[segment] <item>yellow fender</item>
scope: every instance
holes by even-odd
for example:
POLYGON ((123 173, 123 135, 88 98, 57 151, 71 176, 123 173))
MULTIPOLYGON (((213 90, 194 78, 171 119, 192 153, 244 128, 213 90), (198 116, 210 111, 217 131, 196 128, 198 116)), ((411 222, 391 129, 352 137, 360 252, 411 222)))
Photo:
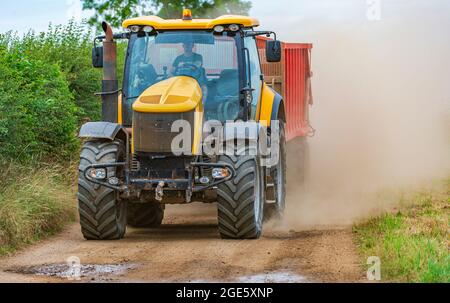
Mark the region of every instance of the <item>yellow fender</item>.
POLYGON ((270 127, 272 120, 278 120, 280 117, 282 121, 286 122, 285 107, 284 102, 281 96, 266 84, 263 85, 261 103, 259 106, 260 107, 258 120, 262 126, 270 127))

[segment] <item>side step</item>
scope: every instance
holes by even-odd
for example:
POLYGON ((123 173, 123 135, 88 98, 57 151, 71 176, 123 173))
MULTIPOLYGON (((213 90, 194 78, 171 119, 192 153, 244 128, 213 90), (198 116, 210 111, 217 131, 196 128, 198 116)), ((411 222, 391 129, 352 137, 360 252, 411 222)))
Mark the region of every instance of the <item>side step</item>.
POLYGON ((276 203, 275 196, 275 184, 270 182, 267 183, 266 192, 266 203, 269 204, 274 204, 276 203))

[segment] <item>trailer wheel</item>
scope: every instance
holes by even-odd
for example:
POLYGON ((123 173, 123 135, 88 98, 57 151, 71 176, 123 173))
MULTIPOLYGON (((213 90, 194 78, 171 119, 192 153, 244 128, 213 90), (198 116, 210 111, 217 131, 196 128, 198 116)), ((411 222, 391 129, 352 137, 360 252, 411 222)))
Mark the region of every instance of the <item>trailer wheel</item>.
POLYGON ((128 203, 128 224, 135 228, 154 228, 159 227, 162 223, 164 216, 164 206, 159 203, 151 202, 153 203, 128 203))
POLYGON ((218 213, 219 231, 222 238, 227 239, 257 239, 261 236, 263 221, 263 213, 265 200, 264 175, 258 156, 251 156, 249 148, 243 148, 232 155, 228 153, 219 157, 219 163, 226 163, 232 165, 236 171, 236 175, 234 179, 219 185, 217 190, 218 200, 218 213))
MULTIPOLYGON (((85 167, 91 164, 112 163, 123 161, 125 153, 125 147, 122 141, 115 141, 95 140, 86 142, 82 148, 80 159, 78 185, 78 206, 80 218, 80 223, 83 236, 88 240, 115 240, 123 238, 126 231, 127 209, 127 205, 126 201, 119 200, 117 192, 113 190, 93 183, 87 180, 83 174, 85 167)), ((119 178, 122 176, 122 168, 108 168, 108 176, 115 176, 119 178)))
POLYGON ((267 195, 267 199, 265 207, 265 220, 275 219, 277 220, 281 220, 284 214, 286 203, 286 143, 285 126, 284 122, 280 121, 279 134, 279 156, 277 164, 270 169, 270 174, 268 180, 267 195))

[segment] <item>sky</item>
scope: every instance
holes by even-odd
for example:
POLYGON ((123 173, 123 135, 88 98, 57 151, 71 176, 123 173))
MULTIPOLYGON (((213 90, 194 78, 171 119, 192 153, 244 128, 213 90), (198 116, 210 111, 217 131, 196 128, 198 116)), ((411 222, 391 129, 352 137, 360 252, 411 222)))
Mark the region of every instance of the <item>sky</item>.
POLYGON ((2 8, 0 11, 0 32, 4 32, 12 30, 22 33, 27 32, 30 28, 38 32, 46 30, 50 22, 54 24, 64 24, 72 17, 78 20, 82 20, 82 15, 81 4, 79 0, 24 0, 20 1, 0 0, 0 7, 2 8))
MULTIPOLYGON (((291 37, 294 30, 298 33, 304 32, 304 38, 311 38, 306 31, 307 27, 313 27, 320 26, 320 23, 338 23, 345 26, 355 25, 359 26, 368 22, 369 9, 374 7, 382 17, 390 17, 394 14, 398 15, 409 8, 414 7, 421 12, 433 11, 433 13, 447 16, 450 11, 450 1, 446 0, 276 0, 252 0, 253 6, 250 14, 260 19, 263 28, 276 30, 280 32, 281 37, 291 37), (300 23, 305 28, 297 28, 300 23)), ((0 0, 0 32, 14 30, 21 34, 31 29, 38 32, 46 30, 50 22, 54 24, 63 24, 72 18, 79 21, 89 16, 89 12, 82 12, 81 0, 24 0, 20 1, 0 0)), ((295 34, 297 39, 301 39, 302 35, 295 34)))
MULTIPOLYGON (((279 27, 280 23, 287 24, 312 18, 317 19, 324 17, 331 19, 338 19, 347 18, 356 15, 363 18, 365 17, 367 5, 366 1, 379 1, 377 0, 292 0, 253 0, 253 7, 250 14, 260 19, 262 24, 266 27, 279 27)), ((58 24, 62 24, 73 18, 78 21, 89 16, 89 12, 82 12, 81 0, 24 0, 20 1, 0 0, 0 32, 14 30, 20 33, 27 32, 30 28, 38 32, 45 31, 49 23, 58 24)), ((379 0, 382 1, 388 1, 401 2, 406 0, 379 0)))
MULTIPOLYGON (((261 20, 262 28, 279 31, 280 37, 292 38, 294 31, 296 40, 309 39, 315 37, 308 34, 308 28, 320 27, 322 23, 330 25, 335 24, 342 26, 360 26, 368 23, 368 16, 370 8, 375 8, 375 14, 379 14, 381 18, 399 16, 410 8, 415 8, 416 12, 448 16, 450 11, 450 1, 446 0, 276 0, 252 0, 253 6, 250 14, 261 20)), ((81 0, 24 0, 20 1, 0 0, 0 33, 12 30, 17 31, 20 35, 32 29, 38 32, 46 30, 50 22, 54 24, 63 24, 72 18, 79 21, 89 16, 89 12, 82 12, 81 0)))

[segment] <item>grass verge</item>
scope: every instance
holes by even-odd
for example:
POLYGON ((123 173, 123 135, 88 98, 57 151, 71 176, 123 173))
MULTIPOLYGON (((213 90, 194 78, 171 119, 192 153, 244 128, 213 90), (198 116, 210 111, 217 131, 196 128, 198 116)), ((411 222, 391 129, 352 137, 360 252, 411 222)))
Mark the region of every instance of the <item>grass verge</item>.
POLYGON ((67 171, 71 169, 54 166, 45 166, 41 165, 37 168, 10 163, 1 165, 0 180, 0 256, 10 253, 19 248, 60 231, 65 224, 75 219, 75 190, 72 175, 68 176, 67 171))
POLYGON ((357 243, 364 261, 370 256, 378 256, 381 260, 381 272, 383 281, 413 282, 450 282, 449 232, 450 200, 450 179, 445 182, 442 190, 425 193, 418 193, 408 201, 403 201, 398 210, 377 217, 357 225, 353 229, 357 243))

